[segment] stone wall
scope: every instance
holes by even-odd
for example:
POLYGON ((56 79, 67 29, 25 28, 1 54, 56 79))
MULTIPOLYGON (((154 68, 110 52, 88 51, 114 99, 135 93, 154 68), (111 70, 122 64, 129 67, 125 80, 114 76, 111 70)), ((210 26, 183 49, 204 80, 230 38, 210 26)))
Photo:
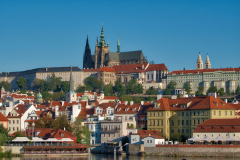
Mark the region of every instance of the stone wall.
POLYGON ((1 146, 3 152, 5 152, 11 150, 12 150, 12 154, 20 154, 24 153, 24 149, 23 146, 1 146))
POLYGON ((218 157, 221 156, 236 157, 240 157, 240 145, 159 145, 155 147, 144 147, 140 145, 129 145, 129 154, 134 155, 138 155, 142 152, 147 155, 152 155, 171 156, 191 156, 195 157, 200 156, 200 157, 209 156, 214 156, 218 157))

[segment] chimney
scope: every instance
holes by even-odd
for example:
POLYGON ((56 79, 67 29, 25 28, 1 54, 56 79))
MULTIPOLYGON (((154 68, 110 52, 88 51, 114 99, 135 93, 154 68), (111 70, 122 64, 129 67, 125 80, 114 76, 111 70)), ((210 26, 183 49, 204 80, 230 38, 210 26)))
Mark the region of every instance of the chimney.
POLYGON ((144 101, 141 101, 141 105, 144 105, 144 101))
POLYGON ((59 116, 59 111, 58 106, 55 106, 55 118, 59 116))
POLYGON ((148 135, 151 136, 151 134, 148 135))
POLYGON ((128 101, 125 101, 125 105, 129 104, 128 103, 128 101))
POLYGON ((225 99, 225 103, 228 103, 228 101, 229 100, 225 99))
POLYGON ((133 105, 133 101, 130 101, 130 105, 132 106, 133 105))
POLYGON ((144 65, 142 65, 142 69, 144 69, 144 65))
POLYGON ((61 102, 62 106, 64 106, 64 101, 61 102))

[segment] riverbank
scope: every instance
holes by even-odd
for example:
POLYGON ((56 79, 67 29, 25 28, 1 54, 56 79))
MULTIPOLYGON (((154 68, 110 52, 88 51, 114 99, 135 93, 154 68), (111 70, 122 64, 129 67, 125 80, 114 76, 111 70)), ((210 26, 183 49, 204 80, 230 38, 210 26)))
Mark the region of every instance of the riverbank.
POLYGON ((128 153, 131 155, 154 156, 177 157, 240 157, 240 145, 159 145, 155 147, 145 147, 142 145, 129 145, 128 149, 128 153))

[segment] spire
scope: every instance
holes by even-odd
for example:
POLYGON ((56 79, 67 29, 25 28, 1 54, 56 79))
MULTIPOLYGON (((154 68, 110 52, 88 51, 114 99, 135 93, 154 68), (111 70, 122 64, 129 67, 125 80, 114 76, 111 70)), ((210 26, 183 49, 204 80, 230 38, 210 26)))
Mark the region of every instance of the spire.
POLYGON ((205 63, 205 69, 210 69, 211 67, 211 65, 208 54, 207 52, 207 57, 205 63))
POLYGON ((98 46, 98 38, 97 36, 96 42, 96 46, 98 46))
POLYGON ((91 49, 89 45, 88 35, 87 37, 85 49, 83 60, 83 68, 93 68, 93 64, 91 54, 91 49))
POLYGON ((199 51, 199 55, 196 63, 196 69, 203 69, 203 62, 199 51))
POLYGON ((119 34, 118 35, 117 48, 117 53, 120 54, 120 47, 119 34))
POLYGON ((199 54, 197 62, 203 62, 199 51, 199 54))
POLYGON ((70 78, 70 83, 69 88, 69 92, 74 92, 74 86, 72 72, 72 67, 71 65, 70 78))
POLYGON ((103 23, 102 26, 101 33, 99 45, 102 46, 106 46, 106 43, 104 37, 106 36, 104 36, 103 23))

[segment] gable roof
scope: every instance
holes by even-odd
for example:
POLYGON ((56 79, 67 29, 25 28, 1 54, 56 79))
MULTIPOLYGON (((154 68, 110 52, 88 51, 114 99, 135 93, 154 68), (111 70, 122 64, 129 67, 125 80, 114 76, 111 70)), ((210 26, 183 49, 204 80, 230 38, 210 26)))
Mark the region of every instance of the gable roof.
POLYGON ((0 112, 0 121, 9 121, 4 115, 0 112))

